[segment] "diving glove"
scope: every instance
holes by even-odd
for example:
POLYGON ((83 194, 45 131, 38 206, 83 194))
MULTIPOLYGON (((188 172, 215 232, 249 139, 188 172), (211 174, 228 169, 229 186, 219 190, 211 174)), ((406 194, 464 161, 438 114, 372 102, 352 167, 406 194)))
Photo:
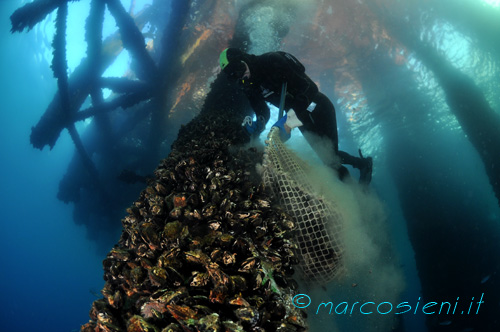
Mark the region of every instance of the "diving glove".
POLYGON ((303 124, 298 118, 294 110, 290 109, 284 116, 273 125, 274 126, 278 127, 280 130, 280 139, 284 142, 288 140, 291 136, 291 130, 297 127, 299 127, 303 125, 303 124), (288 128, 288 132, 286 129, 284 128, 288 128))
POLYGON ((243 121, 242 125, 250 136, 257 136, 262 132, 265 127, 264 118, 261 116, 257 117, 257 121, 253 121, 252 117, 250 116, 246 116, 243 121))
POLYGON ((280 137, 280 139, 284 142, 286 142, 289 138, 290 140, 291 135, 285 128, 285 124, 287 120, 287 114, 286 114, 274 124, 273 127, 277 127, 281 130, 279 131, 280 137))

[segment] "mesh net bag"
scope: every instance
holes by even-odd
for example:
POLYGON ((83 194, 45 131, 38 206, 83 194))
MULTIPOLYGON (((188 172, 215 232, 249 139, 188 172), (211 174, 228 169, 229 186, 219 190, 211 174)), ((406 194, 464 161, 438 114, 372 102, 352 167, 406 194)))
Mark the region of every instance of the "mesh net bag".
POLYGON ((318 195, 313 188, 309 178, 310 166, 284 145, 279 136, 279 128, 273 127, 269 133, 262 173, 264 183, 278 199, 282 207, 296 222, 295 238, 298 245, 299 263, 305 279, 309 283, 319 283, 324 285, 337 277, 343 270, 343 247, 341 237, 343 226, 343 218, 335 202, 328 201, 318 195))

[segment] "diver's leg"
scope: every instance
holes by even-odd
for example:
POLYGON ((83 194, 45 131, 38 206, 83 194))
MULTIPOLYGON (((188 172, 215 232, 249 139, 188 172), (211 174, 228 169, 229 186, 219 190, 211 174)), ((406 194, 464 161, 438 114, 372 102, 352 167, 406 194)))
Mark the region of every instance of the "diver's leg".
POLYGON ((338 151, 338 138, 335 108, 327 96, 319 92, 314 99, 315 107, 309 111, 305 111, 297 115, 303 124, 303 126, 299 127, 302 132, 310 132, 315 134, 320 137, 327 137, 332 143, 334 151, 338 151))
POLYGON ((324 163, 331 168, 337 171, 340 179, 346 179, 349 175, 348 169, 341 165, 341 160, 337 157, 338 143, 337 127, 334 107, 330 100, 323 93, 319 93, 314 99, 315 106, 314 110, 303 112, 299 118, 303 124, 300 129, 305 138, 324 163))
POLYGON ((355 168, 360 169, 360 176, 359 183, 368 185, 371 181, 372 175, 373 161, 371 157, 363 158, 365 157, 356 157, 351 155, 346 152, 342 151, 338 151, 337 153, 340 158, 342 164, 346 164, 351 165, 355 168))
POLYGON ((311 112, 307 112, 299 118, 304 124, 300 129, 306 139, 318 154, 325 164, 338 171, 340 180, 346 178, 349 174, 348 170, 340 164, 348 164, 360 170, 360 183, 369 184, 371 180, 372 168, 372 158, 355 157, 343 151, 338 151, 338 137, 335 108, 327 96, 319 92, 317 96, 314 100, 316 107, 311 112), (322 145, 317 142, 314 136, 328 139, 333 144, 329 151, 333 150, 333 156, 338 156, 340 161, 336 158, 332 158, 331 152, 325 154, 323 150, 322 145))
POLYGON ((349 172, 346 167, 342 166, 341 158, 335 153, 332 142, 330 138, 325 136, 319 136, 316 132, 305 130, 301 125, 300 129, 304 137, 308 142, 313 149, 323 162, 326 165, 336 171, 337 171, 339 179, 344 180, 349 178, 349 172))

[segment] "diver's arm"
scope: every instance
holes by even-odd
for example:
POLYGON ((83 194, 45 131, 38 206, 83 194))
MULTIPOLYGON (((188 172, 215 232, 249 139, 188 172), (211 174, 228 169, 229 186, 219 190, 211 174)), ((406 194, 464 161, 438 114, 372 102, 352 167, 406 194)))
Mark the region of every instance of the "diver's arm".
POLYGON ((264 126, 269 121, 270 117, 270 111, 268 106, 261 94, 253 89, 252 89, 245 91, 246 94, 250 104, 252 107, 257 117, 257 118, 262 117, 264 126))

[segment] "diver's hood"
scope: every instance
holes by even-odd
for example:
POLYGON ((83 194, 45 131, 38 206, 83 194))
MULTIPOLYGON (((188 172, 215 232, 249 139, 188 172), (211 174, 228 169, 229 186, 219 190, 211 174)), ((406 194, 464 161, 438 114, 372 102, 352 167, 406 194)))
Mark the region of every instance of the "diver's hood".
POLYGON ((237 48, 228 48, 226 54, 228 63, 222 71, 229 77, 236 79, 242 78, 246 70, 246 66, 243 62, 247 64, 252 73, 252 67, 255 62, 255 55, 248 54, 244 52, 237 48))

